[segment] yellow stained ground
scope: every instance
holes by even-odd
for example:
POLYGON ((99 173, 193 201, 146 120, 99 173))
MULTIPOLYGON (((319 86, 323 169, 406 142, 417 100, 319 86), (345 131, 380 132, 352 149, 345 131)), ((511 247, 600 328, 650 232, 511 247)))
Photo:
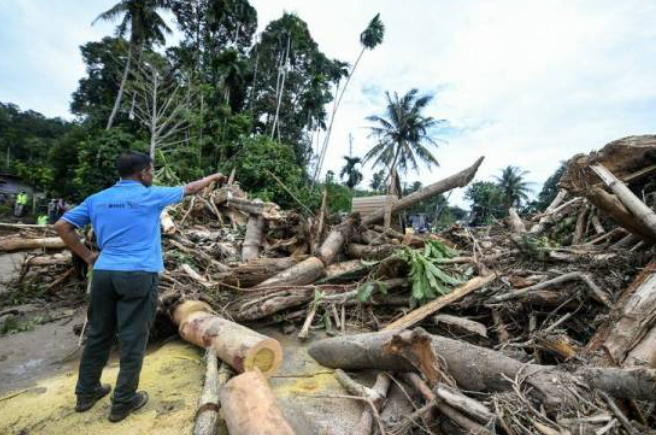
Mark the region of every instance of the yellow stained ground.
MULTIPOLYGON (((190 433, 195 415, 197 401, 203 384, 204 368, 201 352, 198 348, 181 342, 172 342, 151 353, 145 359, 141 377, 140 389, 148 391, 150 399, 147 405, 122 422, 114 424, 107 421, 110 408, 109 396, 101 400, 89 412, 79 413, 74 412, 76 372, 44 379, 29 389, 10 393, 0 398, 0 434, 5 435, 31 434, 48 435, 107 434, 136 435, 148 434, 167 435, 190 433)), ((114 385, 118 369, 118 363, 113 363, 103 372, 103 382, 114 385)))

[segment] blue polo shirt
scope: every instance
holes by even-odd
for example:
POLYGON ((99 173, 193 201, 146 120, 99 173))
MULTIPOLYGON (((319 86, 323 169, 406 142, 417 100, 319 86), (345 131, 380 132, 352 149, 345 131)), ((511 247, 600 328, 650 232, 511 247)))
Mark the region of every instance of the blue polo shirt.
POLYGON ((110 188, 88 197, 79 206, 64 214, 62 219, 79 228, 92 223, 101 254, 93 267, 97 270, 159 272, 163 270, 161 243, 160 216, 165 207, 181 201, 184 195, 184 187, 147 187, 139 182, 121 180, 110 188))

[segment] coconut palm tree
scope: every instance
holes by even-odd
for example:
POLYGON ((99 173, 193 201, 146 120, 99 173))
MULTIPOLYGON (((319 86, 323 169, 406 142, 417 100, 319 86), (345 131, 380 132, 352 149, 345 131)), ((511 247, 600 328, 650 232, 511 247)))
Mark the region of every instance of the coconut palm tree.
POLYGON ((388 102, 384 116, 373 115, 366 119, 375 124, 370 127, 371 132, 370 137, 376 138, 377 142, 374 146, 364 157, 364 162, 373 161, 373 167, 383 166, 387 168, 388 174, 396 167, 402 172, 407 173, 408 169, 418 170, 420 161, 430 166, 434 164, 439 165, 429 148, 430 146, 437 147, 437 141, 432 138, 431 133, 432 129, 445 122, 444 120, 437 120, 422 113, 433 98, 429 95, 418 96, 418 89, 413 89, 400 98, 396 92, 393 96, 387 91, 386 94, 388 102))
POLYGON ((362 164, 362 160, 360 157, 344 156, 346 163, 342 169, 340 175, 342 179, 346 176, 347 178, 345 185, 352 190, 362 181, 363 177, 362 173, 357 169, 357 166, 362 164))
POLYGON ((385 30, 385 26, 380 19, 380 14, 376 14, 367 27, 360 35, 360 41, 362 48, 352 68, 346 75, 346 79, 345 83, 336 99, 333 109, 331 118, 324 141, 319 158, 319 162, 315 171, 314 180, 316 180, 321 170, 330 139, 335 118, 351 79, 361 60, 366 50, 372 50, 383 42, 385 30))
POLYGON ((165 43, 165 33, 172 33, 170 29, 160 14, 162 10, 168 7, 168 0, 120 0, 117 4, 97 17, 93 23, 100 21, 113 21, 120 19, 116 32, 118 37, 123 37, 130 31, 130 36, 128 54, 118 93, 106 127, 107 131, 111 128, 120 107, 128 76, 131 72, 133 57, 138 57, 145 46, 165 43))
POLYGON ((522 201, 528 200, 528 194, 533 190, 528 186, 532 183, 525 181, 524 177, 529 171, 524 171, 517 167, 510 165, 502 170, 501 176, 495 177, 501 196, 503 204, 506 209, 520 205, 522 201))

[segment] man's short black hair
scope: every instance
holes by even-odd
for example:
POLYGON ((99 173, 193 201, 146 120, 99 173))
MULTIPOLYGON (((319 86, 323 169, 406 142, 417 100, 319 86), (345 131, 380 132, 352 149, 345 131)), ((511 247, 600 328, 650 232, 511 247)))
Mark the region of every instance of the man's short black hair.
POLYGON ((120 155, 117 161, 116 167, 120 176, 123 177, 134 175, 151 166, 152 160, 149 155, 141 152, 128 152, 120 155))

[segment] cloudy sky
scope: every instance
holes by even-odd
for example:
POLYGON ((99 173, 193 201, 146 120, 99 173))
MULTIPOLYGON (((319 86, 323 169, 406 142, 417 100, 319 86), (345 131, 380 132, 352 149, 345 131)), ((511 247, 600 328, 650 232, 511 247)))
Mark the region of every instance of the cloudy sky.
MULTIPOLYGON (((653 0, 334 0, 330 2, 314 0, 250 0, 258 10, 261 29, 284 11, 295 12, 308 23, 313 36, 327 55, 353 63, 359 51, 359 34, 378 11, 387 28, 384 44, 364 56, 337 118, 326 169, 339 169, 342 156, 348 153, 348 133, 354 136, 354 154, 362 156, 373 143, 367 136, 365 116, 383 111, 385 90, 403 93, 413 88, 436 96, 428 114, 449 121, 450 129, 442 133, 445 143, 434 152, 442 166, 404 177, 428 183, 469 165, 480 155, 487 156, 478 178, 489 179, 507 165, 515 165, 527 170, 536 190, 561 162, 577 152, 587 152, 626 135, 653 133, 656 120, 656 8, 653 0)), ((53 116, 69 117, 69 98, 84 70, 78 47, 86 41, 98 39, 111 32, 111 24, 90 26, 96 15, 113 4, 115 0, 0 0, 0 99, 53 116)))

